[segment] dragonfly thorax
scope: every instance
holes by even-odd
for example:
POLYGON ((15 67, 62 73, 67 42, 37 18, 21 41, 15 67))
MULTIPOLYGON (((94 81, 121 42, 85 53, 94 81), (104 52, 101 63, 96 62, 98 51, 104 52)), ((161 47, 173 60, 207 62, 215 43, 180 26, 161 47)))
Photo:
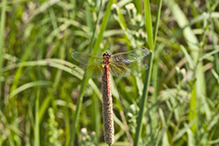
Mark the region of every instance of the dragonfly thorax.
POLYGON ((103 64, 105 65, 109 64, 110 61, 109 60, 111 56, 111 54, 107 52, 106 51, 103 55, 103 64))

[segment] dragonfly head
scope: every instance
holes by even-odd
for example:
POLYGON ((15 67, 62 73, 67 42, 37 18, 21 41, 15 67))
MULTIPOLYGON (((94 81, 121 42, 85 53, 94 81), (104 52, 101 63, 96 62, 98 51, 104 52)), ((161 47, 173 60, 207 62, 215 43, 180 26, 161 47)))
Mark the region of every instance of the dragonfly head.
POLYGON ((111 54, 107 52, 106 51, 103 55, 103 63, 105 64, 109 64, 109 60, 111 56, 111 54))
POLYGON ((111 54, 107 52, 106 51, 103 55, 103 57, 108 56, 110 59, 111 55, 111 54))

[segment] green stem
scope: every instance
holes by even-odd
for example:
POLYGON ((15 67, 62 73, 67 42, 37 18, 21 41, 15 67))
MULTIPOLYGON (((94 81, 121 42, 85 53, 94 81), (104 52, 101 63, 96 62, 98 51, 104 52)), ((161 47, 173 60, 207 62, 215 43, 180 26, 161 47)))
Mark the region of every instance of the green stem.
MULTIPOLYGON (((139 141, 142 129, 143 124, 142 123, 144 112, 146 108, 146 102, 148 98, 148 93, 149 83, 151 79, 151 75, 153 63, 154 53, 151 51, 151 53, 149 57, 149 69, 147 70, 145 79, 143 93, 141 102, 140 109, 137 121, 137 125, 135 137, 134 142, 134 146, 137 146, 139 141)), ((156 37, 155 37, 157 34, 158 26, 160 15, 162 0, 160 0, 159 4, 157 17, 154 36, 153 38, 152 25, 150 9, 149 0, 144 0, 145 20, 146 27, 148 39, 148 43, 150 50, 152 50, 154 49, 153 41, 156 41, 156 37)))
MULTIPOLYGON (((2 5, 1 17, 0 30, 0 70, 2 69, 3 60, 4 50, 3 52, 4 48, 4 37, 5 39, 4 35, 5 19, 6 11, 6 7, 7 1, 5 0, 3 0, 2 5)), ((1 98, 4 96, 1 96, 1 86, 2 82, 1 84, 2 71, 0 71, 0 99, 1 102, 1 98)))
POLYGON ((39 122, 38 113, 39 109, 38 111, 39 107, 39 102, 40 92, 40 88, 38 88, 37 91, 36 99, 35 104, 35 117, 36 115, 35 120, 35 124, 34 139, 34 146, 39 146, 40 145, 39 130, 39 122))
MULTIPOLYGON (((156 103, 157 99, 158 91, 158 77, 159 79, 158 72, 159 71, 158 68, 159 68, 158 65, 159 54, 160 53, 156 52, 157 55, 155 59, 154 57, 153 73, 153 76, 152 77, 154 90, 152 98, 152 103, 156 103)), ((156 42, 156 38, 159 24, 160 16, 161 12, 162 0, 160 0, 158 5, 158 9, 155 25, 154 33, 153 37, 154 45, 155 47, 156 42)), ((158 108, 159 107, 155 106, 152 111, 152 119, 153 117, 152 127, 156 127, 158 123, 158 118, 157 111, 158 113, 158 108)))
POLYGON ((86 86, 88 83, 89 78, 88 77, 84 77, 83 79, 81 88, 79 96, 77 101, 77 105, 76 112, 74 117, 75 117, 73 122, 72 129, 71 127, 72 134, 70 142, 70 145, 74 145, 74 143, 75 135, 78 124, 79 115, 81 110, 82 103, 84 92, 86 88, 86 86))
POLYGON ((142 14, 142 5, 140 0, 134 0, 133 3, 134 3, 137 10, 138 14, 142 14))
POLYGON ((138 113, 137 125, 135 137, 134 142, 134 146, 138 146, 138 144, 140 136, 142 129, 142 127, 143 123, 142 125, 143 116, 146 106, 146 102, 148 97, 147 93, 148 95, 148 91, 149 83, 151 77, 151 73, 153 62, 152 64, 153 60, 153 54, 155 54, 151 52, 149 58, 149 69, 147 70, 145 79, 143 92, 140 108, 139 115, 138 113))

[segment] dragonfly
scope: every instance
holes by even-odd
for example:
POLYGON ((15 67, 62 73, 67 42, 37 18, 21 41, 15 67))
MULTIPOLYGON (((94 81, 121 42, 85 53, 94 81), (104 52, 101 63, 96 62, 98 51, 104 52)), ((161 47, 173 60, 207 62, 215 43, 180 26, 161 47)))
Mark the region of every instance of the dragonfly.
MULTIPOLYGON (((118 53, 111 55, 110 53, 106 52, 104 53, 102 57, 85 53, 78 52, 74 51, 71 55, 73 59, 74 59, 82 65, 78 67, 86 70, 85 75, 87 76, 94 77, 98 77, 102 76, 102 85, 103 107, 103 113, 104 133, 104 138, 106 143, 110 145, 114 142, 114 131, 113 110, 112 100, 111 85, 111 75, 121 77, 126 76, 131 73, 132 74, 136 74, 147 69, 148 67, 146 62, 145 61, 146 57, 150 52, 148 49, 144 48, 140 48, 131 51, 118 53)), ((77 71, 76 70, 74 66, 73 68, 73 72, 77 71)))
MULTIPOLYGON (((101 56, 93 55, 85 53, 79 52, 74 51, 71 55, 71 57, 75 60, 81 64, 78 67, 82 69, 82 70, 86 70, 86 72, 85 76, 88 76, 93 78, 97 78, 102 76, 103 74, 103 69, 106 64, 109 68, 108 69, 112 76, 122 77, 126 76, 130 74, 136 75, 136 74, 145 70, 148 68, 146 57, 150 52, 147 48, 141 48, 130 51, 118 53, 111 55, 110 53, 106 52, 101 56), (89 63, 89 60, 93 60, 91 61, 89 63)), ((75 67, 73 67, 73 73, 76 73, 75 67)))

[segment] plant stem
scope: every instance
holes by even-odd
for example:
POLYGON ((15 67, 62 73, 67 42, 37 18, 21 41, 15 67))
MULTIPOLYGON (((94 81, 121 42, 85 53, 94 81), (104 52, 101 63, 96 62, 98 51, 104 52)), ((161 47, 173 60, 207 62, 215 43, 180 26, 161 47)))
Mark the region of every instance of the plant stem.
MULTIPOLYGON (((3 52, 4 48, 4 33, 5 21, 6 9, 6 5, 7 1, 5 0, 3 0, 2 5, 1 17, 0 30, 0 69, 2 69, 3 59, 4 51, 3 52)), ((1 98, 4 96, 1 96, 1 84, 2 86, 1 80, 2 74, 2 70, 0 72, 0 100, 1 102, 1 98)))

